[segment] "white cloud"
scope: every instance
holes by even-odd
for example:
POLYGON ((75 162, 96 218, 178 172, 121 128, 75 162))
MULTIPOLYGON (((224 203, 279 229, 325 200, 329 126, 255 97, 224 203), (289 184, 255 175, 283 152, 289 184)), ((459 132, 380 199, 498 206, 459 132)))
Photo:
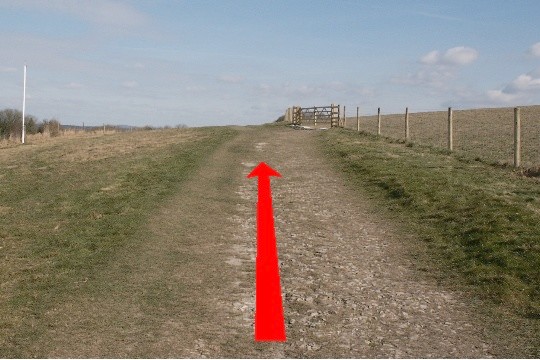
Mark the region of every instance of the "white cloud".
POLYGON ((529 74, 522 74, 515 79, 505 88, 505 92, 510 93, 518 93, 523 92, 536 91, 540 90, 540 77, 536 78, 529 74))
POLYGON ((500 90, 491 90, 486 93, 488 100, 494 103, 501 104, 506 104, 518 101, 526 103, 531 102, 538 102, 540 99, 538 95, 540 94, 540 68, 525 74, 521 74, 505 86, 500 90))
POLYGON ((490 102, 498 104, 506 104, 510 103, 514 101, 518 98, 518 94, 510 94, 506 93, 502 90, 489 90, 486 94, 487 97, 490 102))
POLYGON ((340 92, 347 91, 348 89, 348 85, 340 81, 331 81, 333 82, 329 82, 326 86, 327 86, 329 90, 334 90, 332 91, 340 92))
POLYGON ((223 74, 218 77, 218 81, 230 84, 237 84, 242 83, 244 79, 242 76, 233 74, 223 74))
POLYGON ((281 99, 279 103, 293 103, 306 105, 320 105, 329 104, 333 101, 353 102, 357 102, 359 98, 364 100, 374 96, 374 90, 360 84, 356 84, 337 81, 329 81, 331 82, 311 83, 289 83, 277 84, 259 83, 253 87, 251 93, 266 99, 273 98, 281 99))
POLYGON ((448 82, 454 78, 454 72, 446 68, 422 68, 416 72, 408 74, 404 76, 397 76, 392 79, 393 83, 408 85, 416 85, 420 86, 425 85, 436 88, 441 88, 445 87, 448 82))
POLYGON ((431 65, 433 65, 439 62, 440 58, 440 54, 439 51, 435 50, 434 50, 421 57, 420 62, 424 64, 431 65))
POLYGON ((529 53, 534 56, 536 57, 540 57, 540 42, 538 42, 534 44, 529 48, 529 53))
POLYGON ((185 90, 191 93, 194 93, 205 92, 208 90, 207 87, 199 85, 190 85, 192 86, 187 86, 186 85, 185 90))
POLYGON ((474 49, 469 47, 460 46, 458 47, 454 47, 447 50, 442 54, 437 50, 434 50, 428 53, 421 57, 420 62, 426 65, 449 66, 460 66, 467 65, 475 61, 478 57, 478 51, 474 49))
POLYGON ((68 89, 80 89, 84 87, 82 84, 75 82, 71 82, 67 84, 64 87, 68 89))
POLYGON ((396 76, 392 78, 392 82, 400 84, 432 87, 433 88, 444 89, 449 87, 449 82, 455 78, 461 67, 473 63, 478 57, 478 51, 472 48, 463 46, 448 49, 443 52, 437 50, 433 50, 420 57, 419 62, 422 66, 417 70, 404 75, 396 76))
POLYGON ((122 83, 122 86, 126 88, 134 88, 138 87, 139 84, 135 81, 126 81, 122 83))
POLYGON ((137 62, 132 64, 127 64, 126 67, 130 69, 135 69, 140 70, 145 69, 145 65, 143 63, 137 62))
POLYGON ((264 83, 258 85, 258 90, 259 90, 264 93, 264 92, 268 92, 272 90, 272 86, 268 84, 264 83))
POLYGON ((460 46, 462 47, 455 47, 447 50, 442 57, 443 63, 453 65, 467 65, 475 61, 478 57, 478 51, 472 48, 466 47, 460 46))
POLYGON ((8 67, 0 66, 0 73, 5 73, 16 72, 17 70, 17 68, 13 67, 8 67))

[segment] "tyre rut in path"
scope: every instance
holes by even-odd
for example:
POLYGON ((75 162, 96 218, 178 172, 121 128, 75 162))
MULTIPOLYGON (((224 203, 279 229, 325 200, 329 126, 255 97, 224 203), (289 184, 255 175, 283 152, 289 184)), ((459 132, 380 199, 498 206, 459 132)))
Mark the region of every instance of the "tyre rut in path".
POLYGON ((96 290, 74 294, 71 300, 48 312, 51 332, 36 342, 36 352, 45 357, 440 357, 491 357, 490 346, 482 338, 478 325, 472 321, 467 306, 457 295, 418 277, 413 265, 405 258, 399 235, 354 192, 348 189, 343 177, 338 176, 316 148, 316 132, 298 131, 276 127, 242 128, 239 136, 216 152, 183 189, 152 216, 145 240, 124 250, 99 278, 89 280, 96 290), (288 341, 284 343, 254 343, 253 336, 255 244, 256 179, 245 179, 247 175, 259 161, 265 161, 281 173, 283 178, 272 180, 275 221, 288 341))

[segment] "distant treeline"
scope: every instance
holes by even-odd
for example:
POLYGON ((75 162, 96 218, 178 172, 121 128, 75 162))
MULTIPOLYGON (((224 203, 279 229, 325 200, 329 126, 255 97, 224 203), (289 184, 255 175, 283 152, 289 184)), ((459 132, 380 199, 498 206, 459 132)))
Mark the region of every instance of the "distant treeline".
MULTIPOLYGON (((171 129, 171 126, 157 127, 147 125, 142 127, 138 127, 126 125, 114 125, 106 124, 98 126, 93 126, 61 125, 59 121, 55 119, 45 119, 40 121, 34 115, 25 115, 25 124, 26 134, 42 134, 54 137, 69 132, 99 132, 97 131, 110 132, 146 131, 150 130, 171 129)), ((22 112, 15 109, 5 109, 0 111, 0 140, 20 139, 22 134, 22 112)), ((179 124, 174 127, 180 129, 187 128, 185 124, 179 124)))
MULTIPOLYGON (((0 111, 0 139, 4 140, 21 138, 22 130, 22 112, 15 109, 5 109, 0 111)), ((46 120, 46 119, 39 121, 35 116, 29 115, 25 115, 25 124, 26 134, 38 134, 36 133, 48 134, 51 136, 58 136, 60 132, 60 127, 61 125, 58 120, 54 119, 46 120)))

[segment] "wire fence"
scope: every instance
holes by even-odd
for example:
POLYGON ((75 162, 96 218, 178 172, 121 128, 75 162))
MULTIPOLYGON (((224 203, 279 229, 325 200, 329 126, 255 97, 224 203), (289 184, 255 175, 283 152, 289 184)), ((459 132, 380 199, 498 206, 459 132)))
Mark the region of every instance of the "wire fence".
MULTIPOLYGON (((517 148, 521 156, 516 164, 515 113, 514 108, 503 108, 464 110, 452 110, 452 150, 466 153, 474 157, 502 165, 517 165, 527 168, 540 168, 540 106, 519 107, 520 135, 517 148)), ((347 112, 342 119, 341 126, 371 134, 378 134, 382 136, 442 148, 449 148, 449 111, 418 112, 414 113, 409 111, 399 114, 385 114, 381 111, 379 124, 379 115, 362 116, 360 112, 357 119, 356 112, 357 108, 346 107, 347 112), (354 112, 354 116, 349 115, 354 112)))

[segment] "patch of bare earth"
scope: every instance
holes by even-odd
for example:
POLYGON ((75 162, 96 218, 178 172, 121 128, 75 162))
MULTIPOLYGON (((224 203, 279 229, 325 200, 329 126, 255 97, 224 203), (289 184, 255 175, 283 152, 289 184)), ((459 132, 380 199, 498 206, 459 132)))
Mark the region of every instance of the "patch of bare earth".
POLYGON ((220 149, 179 193, 150 218, 147 234, 119 255, 115 262, 103 268, 102 274, 81 284, 81 289, 92 284, 92 290, 83 291, 49 312, 50 333, 35 342, 36 348, 45 349, 39 353, 47 357, 461 357, 492 357, 492 345, 483 338, 483 326, 473 317, 468 302, 457 293, 451 292, 420 276, 406 253, 403 237, 356 192, 350 191, 343 177, 338 176, 317 150, 315 132, 275 128, 246 128, 237 138, 220 149), (284 343, 257 343, 253 340, 256 180, 245 177, 259 161, 265 161, 281 173, 283 178, 272 180, 276 227, 288 341, 284 343))

